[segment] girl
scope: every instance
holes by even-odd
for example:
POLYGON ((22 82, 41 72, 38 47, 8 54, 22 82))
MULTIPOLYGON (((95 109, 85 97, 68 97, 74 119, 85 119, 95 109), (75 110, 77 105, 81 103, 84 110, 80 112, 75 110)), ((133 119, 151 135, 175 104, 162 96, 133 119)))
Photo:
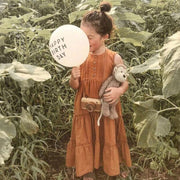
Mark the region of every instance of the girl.
MULTIPOLYGON (((114 120, 107 117, 102 117, 100 126, 97 126, 97 120, 100 114, 99 112, 89 112, 86 110, 81 108, 81 97, 99 98, 98 94, 102 83, 112 74, 113 67, 118 64, 123 64, 123 61, 117 53, 106 48, 105 41, 109 38, 113 28, 112 18, 105 13, 110 11, 111 7, 109 3, 100 3, 100 11, 93 11, 86 14, 81 21, 81 28, 86 34, 89 40, 90 48, 90 52, 86 61, 79 67, 72 68, 70 83, 71 87, 77 90, 77 93, 75 98, 74 113, 73 117, 71 137, 67 147, 66 162, 67 167, 76 167, 76 175, 79 177, 83 177, 83 180, 93 180, 94 174, 92 173, 102 165, 105 173, 110 176, 115 176, 120 174, 120 163, 122 163, 129 167, 131 166, 131 159, 121 112, 121 106, 120 102, 117 104, 118 118, 114 120)), ((124 94, 128 88, 128 82, 126 81, 118 88, 109 88, 103 98, 110 104, 117 100, 120 96, 124 94)))

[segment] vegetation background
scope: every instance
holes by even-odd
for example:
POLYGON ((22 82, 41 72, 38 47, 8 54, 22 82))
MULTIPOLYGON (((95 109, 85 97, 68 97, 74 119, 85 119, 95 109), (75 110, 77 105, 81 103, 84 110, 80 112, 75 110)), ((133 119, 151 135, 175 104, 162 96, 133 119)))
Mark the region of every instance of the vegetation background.
MULTIPOLYGON (((68 178, 69 172, 65 166, 66 145, 70 136, 75 91, 70 88, 68 82, 70 74, 70 68, 66 68, 55 62, 50 54, 48 46, 50 35, 59 26, 70 23, 78 26, 82 15, 88 10, 99 7, 100 0, 0 0, 0 180, 45 180, 62 180, 68 178)), ((129 69, 129 77, 130 87, 127 93, 122 97, 123 113, 133 163, 128 180, 172 179, 177 180, 180 175, 180 158, 179 154, 180 146, 180 51, 180 2, 176 0, 109 0, 113 7, 110 13, 113 17, 116 25, 116 30, 112 39, 107 42, 107 46, 121 55, 129 69)), ((99 179, 108 179, 101 169, 97 173, 99 179)))

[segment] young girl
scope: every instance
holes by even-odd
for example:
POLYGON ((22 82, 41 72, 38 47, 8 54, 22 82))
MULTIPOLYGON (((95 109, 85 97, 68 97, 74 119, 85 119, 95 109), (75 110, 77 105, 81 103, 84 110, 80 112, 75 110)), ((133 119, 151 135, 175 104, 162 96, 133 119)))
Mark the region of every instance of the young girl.
MULTIPOLYGON (((112 18, 105 13, 110 11, 111 7, 109 3, 100 3, 100 11, 93 11, 86 14, 83 18, 81 24, 81 28, 86 34, 89 40, 90 48, 90 52, 86 61, 79 67, 72 68, 70 83, 71 87, 77 90, 77 93, 75 98, 74 113, 72 127, 71 137, 67 147, 66 162, 67 167, 76 167, 76 175, 79 177, 83 177, 83 180, 93 180, 93 176, 94 169, 98 169, 102 165, 105 173, 110 176, 115 176, 120 174, 120 163, 122 163, 129 167, 131 166, 131 161, 129 147, 127 141, 124 125, 121 112, 121 106, 120 102, 117 104, 118 118, 114 120, 107 117, 102 117, 101 120, 100 126, 97 125, 97 120, 101 112, 90 112, 81 108, 81 97, 88 97, 98 99, 99 90, 102 84, 112 73, 114 65, 123 64, 123 61, 117 53, 106 48, 105 41, 109 38, 113 28, 112 18)), ((128 88, 128 82, 126 81, 118 88, 110 88, 106 90, 106 93, 103 98, 110 104, 116 101, 119 97, 125 93, 128 88)))

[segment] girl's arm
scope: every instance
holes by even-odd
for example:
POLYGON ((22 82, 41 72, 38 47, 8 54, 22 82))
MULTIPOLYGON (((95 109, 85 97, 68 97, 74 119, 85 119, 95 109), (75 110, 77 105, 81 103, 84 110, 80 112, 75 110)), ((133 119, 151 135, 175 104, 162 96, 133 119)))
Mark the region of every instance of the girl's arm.
POLYGON ((71 76, 69 82, 70 86, 74 89, 78 89, 79 87, 80 72, 80 67, 73 67, 71 72, 71 76))
MULTIPOLYGON (((126 80, 127 81, 123 82, 119 88, 120 90, 120 96, 125 93, 128 89, 129 85, 128 81, 126 80)), ((120 64, 124 64, 122 59, 120 55, 116 54, 114 58, 114 64, 116 65, 120 64)))

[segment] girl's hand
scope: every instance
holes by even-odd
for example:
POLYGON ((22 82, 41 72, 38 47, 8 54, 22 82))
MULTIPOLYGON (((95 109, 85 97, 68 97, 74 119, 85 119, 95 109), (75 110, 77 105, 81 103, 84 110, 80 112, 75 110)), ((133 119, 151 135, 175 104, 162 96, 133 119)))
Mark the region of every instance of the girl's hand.
POLYGON ((80 67, 73 67, 71 71, 71 77, 69 82, 70 86, 74 89, 78 89, 79 87, 79 83, 80 71, 80 67))
POLYGON ((118 100, 120 96, 124 93, 124 91, 120 86, 119 88, 113 87, 109 87, 111 88, 107 88, 105 91, 105 94, 103 95, 104 99, 107 103, 112 104, 117 100, 118 100))
POLYGON ((72 79, 75 80, 79 78, 80 76, 80 67, 73 67, 71 73, 72 79))

